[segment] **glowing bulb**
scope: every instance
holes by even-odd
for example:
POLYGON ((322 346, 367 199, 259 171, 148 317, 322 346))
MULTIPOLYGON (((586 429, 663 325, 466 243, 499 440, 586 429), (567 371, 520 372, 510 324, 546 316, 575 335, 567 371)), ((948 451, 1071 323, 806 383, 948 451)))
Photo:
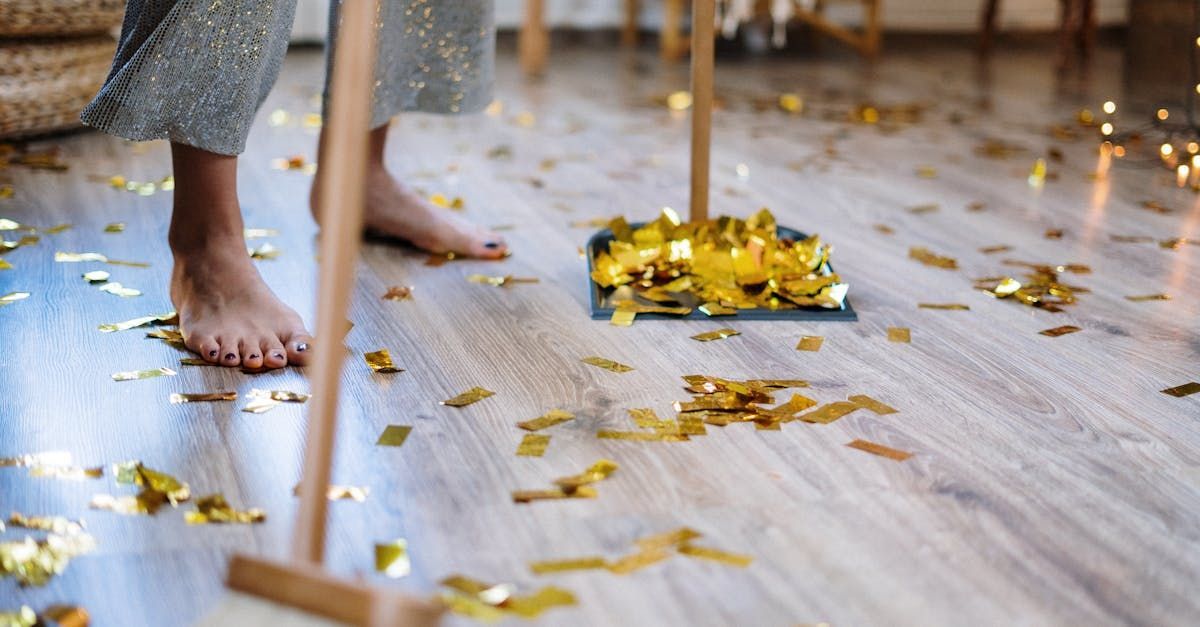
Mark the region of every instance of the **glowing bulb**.
POLYGON ((1194 141, 1187 144, 1187 149, 1190 154, 1196 154, 1200 149, 1200 144, 1194 141))
POLYGON ((1101 125, 1101 131, 1103 135, 1107 136, 1112 134, 1114 129, 1112 123, 1106 122, 1101 125))
POLYGON ((1116 111, 1116 104, 1112 101, 1105 101, 1102 106, 1103 111, 1107 114, 1114 114, 1116 111))
POLYGON ((1200 94, 1200 84, 1197 84, 1195 90, 1196 88, 1197 93, 1200 94))
POLYGON ((1173 152, 1173 148, 1170 143, 1165 143, 1160 147, 1160 152, 1163 157, 1169 157, 1173 152))
POLYGON ((1197 46, 1200 47, 1200 37, 1197 37, 1196 42, 1197 46))
POLYGON ((1193 170, 1194 169, 1200 169, 1200 155, 1194 155, 1191 160, 1193 170))
POLYGON ((1156 113, 1157 120, 1163 121, 1167 120, 1169 116, 1168 110, 1164 108, 1159 108, 1156 113))
POLYGON ((1114 153, 1113 153, 1116 157, 1121 158, 1125 156, 1125 148, 1119 145, 1114 148, 1114 153))

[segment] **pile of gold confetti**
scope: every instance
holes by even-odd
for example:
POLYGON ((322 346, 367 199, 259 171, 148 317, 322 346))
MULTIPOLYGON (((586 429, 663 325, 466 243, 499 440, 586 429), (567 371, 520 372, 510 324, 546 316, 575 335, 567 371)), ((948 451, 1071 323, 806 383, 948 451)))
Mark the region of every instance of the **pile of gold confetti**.
POLYGON ((830 248, 815 235, 799 242, 778 237, 774 216, 765 208, 746 220, 724 217, 699 223, 682 223, 676 213, 667 207, 657 220, 635 229, 622 218, 614 218, 608 225, 614 237, 605 250, 595 251, 591 276, 597 285, 611 291, 607 299, 615 308, 614 323, 629 324, 638 313, 688 314, 697 307, 708 315, 733 315, 740 309, 786 310, 807 307, 841 309, 848 287, 829 267, 830 248))
POLYGON ((85 532, 82 523, 58 517, 26 516, 14 512, 9 519, 9 525, 47 533, 44 538, 38 539, 28 536, 19 541, 0 541, 0 578, 13 577, 21 586, 41 586, 64 571, 73 558, 92 551, 95 547, 94 538, 85 532))
POLYGON ((1054 266, 1010 260, 1005 260, 1004 265, 1023 267, 1027 269, 1025 281, 1019 281, 1009 276, 986 277, 975 280, 975 287, 997 298, 1013 300, 1022 304, 1052 312, 1062 312, 1062 306, 1075 304, 1077 294, 1089 293, 1087 288, 1059 282, 1059 274, 1066 272, 1074 274, 1090 274, 1090 267, 1079 264, 1067 264, 1054 266))
POLYGON ((440 584, 451 590, 441 595, 441 599, 451 611, 484 622, 494 622, 505 618, 518 617, 528 619, 536 618, 550 608, 577 605, 576 598, 570 591, 553 586, 546 586, 529 595, 517 596, 513 584, 490 584, 460 575, 453 575, 442 580, 440 584))

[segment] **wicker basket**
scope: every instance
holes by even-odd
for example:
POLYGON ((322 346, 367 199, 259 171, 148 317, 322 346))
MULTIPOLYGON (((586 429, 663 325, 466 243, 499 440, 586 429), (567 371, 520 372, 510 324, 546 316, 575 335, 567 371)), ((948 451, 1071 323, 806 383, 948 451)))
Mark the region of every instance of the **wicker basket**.
POLYGON ((0 37, 67 36, 90 35, 108 32, 121 23, 125 5, 124 0, 0 0, 0 37))
POLYGON ((0 40, 0 139, 10 139, 79 127, 79 113, 97 92, 110 68, 116 43, 109 35, 83 38, 38 40, 0 40))

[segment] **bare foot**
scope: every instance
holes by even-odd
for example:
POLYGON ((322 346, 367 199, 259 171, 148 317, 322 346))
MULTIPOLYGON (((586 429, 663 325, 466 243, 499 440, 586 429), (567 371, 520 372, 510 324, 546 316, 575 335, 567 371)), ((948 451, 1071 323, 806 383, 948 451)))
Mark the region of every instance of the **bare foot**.
MULTIPOLYGON (((367 176, 364 212, 364 226, 368 231, 404 240, 423 250, 434 253, 454 253, 482 259, 500 259, 509 252, 504 238, 496 233, 462 219, 448 209, 436 207, 397 180, 379 164, 371 167, 367 176)), ((314 217, 320 222, 316 209, 317 188, 315 184, 310 198, 314 217)))
POLYGON ((289 364, 302 366, 308 363, 313 341, 298 315, 279 300, 261 278, 246 252, 244 242, 239 235, 220 242, 208 241, 193 247, 175 248, 175 263, 170 287, 171 297, 179 316, 179 323, 187 348, 197 353, 207 362, 229 367, 242 366, 249 369, 280 368, 289 364))

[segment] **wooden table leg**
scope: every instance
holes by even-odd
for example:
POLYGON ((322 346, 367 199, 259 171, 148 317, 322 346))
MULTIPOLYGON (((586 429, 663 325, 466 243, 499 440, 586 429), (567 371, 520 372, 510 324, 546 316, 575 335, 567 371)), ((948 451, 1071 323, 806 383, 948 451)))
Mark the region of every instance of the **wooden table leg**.
POLYGON ((664 23, 661 31, 660 50, 661 56, 665 61, 674 62, 682 58, 686 51, 686 44, 682 35, 682 26, 684 11, 684 0, 665 0, 664 7, 664 23))
POLYGON ((621 33, 621 45, 628 47, 636 47, 638 42, 640 9, 640 4, 639 0, 625 0, 625 17, 623 27, 621 33))
POLYGON ((544 0, 525 0, 525 15, 519 35, 518 44, 519 62, 524 72, 528 75, 539 75, 543 73, 546 67, 549 48, 549 34, 545 23, 544 6, 544 0))

